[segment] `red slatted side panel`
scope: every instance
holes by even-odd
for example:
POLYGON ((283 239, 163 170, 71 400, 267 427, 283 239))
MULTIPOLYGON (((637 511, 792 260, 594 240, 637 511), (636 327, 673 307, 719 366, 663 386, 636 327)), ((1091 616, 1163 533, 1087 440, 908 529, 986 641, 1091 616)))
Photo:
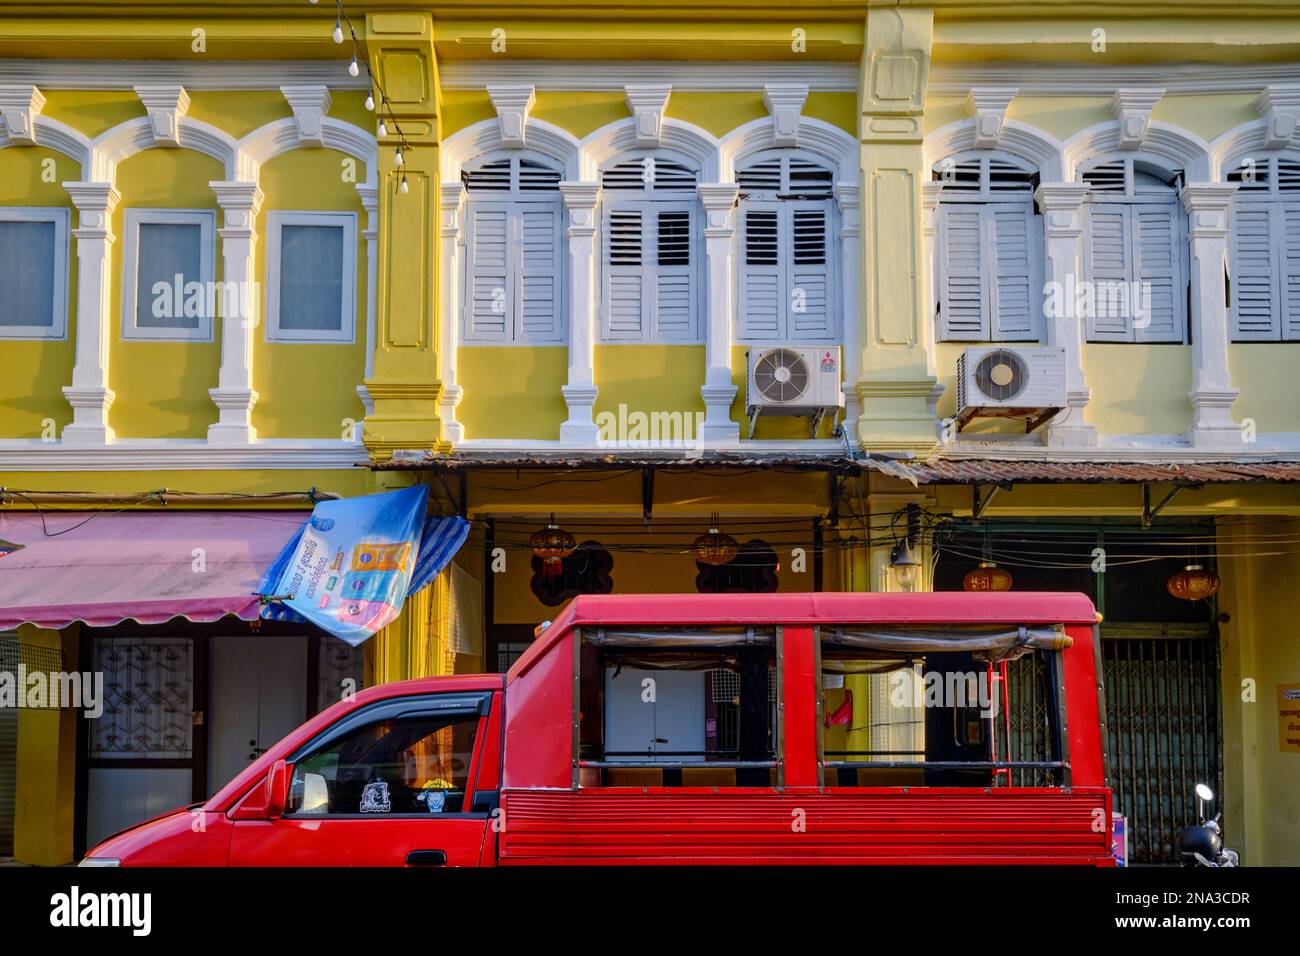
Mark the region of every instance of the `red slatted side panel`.
POLYGON ((1069 792, 1010 789, 989 792, 938 788, 908 792, 750 793, 694 793, 678 791, 507 791, 502 863, 919 863, 1023 863, 1107 864, 1109 851, 1110 793, 1100 788, 1069 792), (1096 821, 1106 822, 1098 833, 1096 821))

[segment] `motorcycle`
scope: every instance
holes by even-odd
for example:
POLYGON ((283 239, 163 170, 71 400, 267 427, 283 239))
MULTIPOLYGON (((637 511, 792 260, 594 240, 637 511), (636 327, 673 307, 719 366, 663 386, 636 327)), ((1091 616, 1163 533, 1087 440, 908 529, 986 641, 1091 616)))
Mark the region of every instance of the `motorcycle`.
POLYGON ((1216 814, 1213 819, 1206 819, 1206 805, 1214 800, 1214 791, 1203 783, 1198 783, 1194 789, 1198 800, 1198 816, 1202 819, 1199 825, 1186 828, 1180 833, 1177 844, 1179 861, 1185 866, 1200 866, 1216 868, 1239 866, 1239 856, 1238 852, 1224 847, 1221 832, 1222 812, 1216 814))

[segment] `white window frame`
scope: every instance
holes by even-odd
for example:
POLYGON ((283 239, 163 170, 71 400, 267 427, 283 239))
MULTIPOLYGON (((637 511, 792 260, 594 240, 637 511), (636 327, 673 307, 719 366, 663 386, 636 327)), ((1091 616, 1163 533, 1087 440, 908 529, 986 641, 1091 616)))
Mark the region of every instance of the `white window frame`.
POLYGON ((526 160, 544 167, 562 180, 563 173, 555 159, 539 152, 526 150, 491 150, 464 164, 462 178, 465 198, 462 225, 457 238, 458 273, 454 278, 460 289, 459 315, 460 345, 468 347, 565 347, 568 337, 569 253, 565 224, 565 211, 560 190, 536 190, 521 188, 520 164, 526 160), (505 213, 507 234, 506 263, 507 287, 504 337, 492 338, 474 334, 473 326, 474 229, 475 213, 481 210, 495 210, 505 213), (555 281, 557 327, 553 335, 525 334, 523 289, 524 269, 521 229, 525 212, 550 211, 556 222, 556 260, 558 272, 555 281), (468 188, 468 172, 508 158, 512 160, 509 185, 507 189, 474 191, 468 188))
POLYGON ((358 259, 357 238, 358 218, 356 212, 336 211, 302 211, 272 210, 267 213, 267 286, 265 308, 267 341, 279 343, 338 344, 354 344, 356 340, 356 325, 357 305, 356 298, 358 259), (343 251, 340 325, 338 330, 283 330, 280 325, 281 239, 284 225, 339 227, 343 229, 343 251))
MULTIPOLYGON (((705 251, 700 232, 702 218, 698 189, 657 189, 652 187, 647 189, 602 189, 598 220, 599 280, 599 343, 603 345, 697 345, 705 342, 704 299, 705 292, 705 251), (642 230, 641 263, 642 325, 640 336, 612 335, 610 326, 609 275, 609 237, 606 229, 609 211, 635 210, 641 212, 642 230), (691 285, 690 317, 691 331, 689 335, 664 336, 659 333, 657 289, 658 263, 658 213, 687 211, 689 224, 688 256, 691 285), (652 251, 655 259, 654 272, 647 271, 646 258, 652 251), (653 232, 655 239, 652 247, 647 237, 653 232)), ((672 150, 648 148, 624 151, 602 165, 597 179, 603 183, 607 171, 633 161, 664 160, 683 166, 694 174, 697 187, 700 181, 699 164, 672 150)))
POLYGON ((200 275, 198 281, 208 290, 215 278, 215 244, 216 210, 185 209, 129 208, 124 211, 124 248, 122 286, 122 338, 126 340, 147 341, 213 341, 214 315, 203 315, 196 329, 170 328, 142 328, 137 325, 139 242, 139 227, 143 224, 173 224, 196 225, 200 226, 200 275))
POLYGON ((1043 221, 1032 192, 1002 191, 990 188, 989 165, 995 161, 1010 164, 1025 173, 1036 173, 1032 166, 1017 157, 995 150, 975 150, 952 155, 936 163, 932 171, 942 174, 944 168, 952 168, 964 161, 980 161, 979 188, 971 190, 941 190, 935 221, 937 249, 935 274, 932 287, 936 312, 935 335, 938 342, 965 344, 996 343, 1041 344, 1045 342, 1046 330, 1045 304, 1042 293, 1046 271, 1043 221), (981 248, 988 251, 981 258, 981 338, 956 337, 948 328, 948 318, 951 313, 948 301, 949 271, 947 209, 968 204, 980 210, 981 248), (1028 212, 1029 227, 1027 233, 1029 264, 1028 280, 1032 328, 1023 334, 1004 333, 999 328, 997 284, 998 278, 995 215, 998 208, 1020 207, 1028 212))
POLYGON ((772 160, 781 160, 781 183, 776 193, 758 192, 740 196, 737 203, 735 236, 733 241, 735 314, 734 331, 736 343, 758 347, 797 346, 823 346, 843 343, 844 324, 841 270, 843 263, 839 206, 834 196, 834 187, 839 181, 835 164, 814 153, 796 148, 777 147, 748 156, 737 167, 737 181, 750 168, 772 160), (745 329, 747 249, 746 214, 750 211, 776 211, 778 222, 777 272, 779 293, 783 306, 781 320, 784 330, 778 337, 747 335, 745 329), (824 335, 796 336, 793 331, 789 294, 795 280, 794 213, 809 209, 824 210, 826 235, 824 268, 826 288, 827 330, 824 335), (790 162, 801 160, 831 172, 831 192, 823 199, 787 199, 790 162))
POLYGON ((0 326, 0 339, 13 341, 26 340, 59 341, 66 340, 68 332, 70 210, 65 207, 0 207, 0 222, 53 222, 55 231, 53 274, 54 278, 52 326, 0 326))

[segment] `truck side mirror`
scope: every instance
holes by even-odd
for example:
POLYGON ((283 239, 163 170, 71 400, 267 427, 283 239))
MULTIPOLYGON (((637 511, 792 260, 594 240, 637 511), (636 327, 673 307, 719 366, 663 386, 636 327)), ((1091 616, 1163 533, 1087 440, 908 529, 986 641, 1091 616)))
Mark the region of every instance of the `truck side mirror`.
POLYGON ((286 807, 289 783, 289 771, 285 760, 279 759, 274 763, 267 776, 265 786, 265 815, 267 819, 278 819, 283 816, 286 807))

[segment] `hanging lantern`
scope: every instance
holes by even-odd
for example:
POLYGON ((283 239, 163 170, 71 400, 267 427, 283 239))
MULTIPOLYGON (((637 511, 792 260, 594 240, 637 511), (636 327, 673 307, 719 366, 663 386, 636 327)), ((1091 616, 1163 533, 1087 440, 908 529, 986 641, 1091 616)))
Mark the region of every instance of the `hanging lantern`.
POLYGON ((733 537, 720 531, 718 514, 712 514, 709 531, 695 539, 694 549, 697 560, 701 563, 714 566, 722 565, 732 560, 738 552, 738 544, 733 537))
POLYGON ((1172 596, 1185 600, 1192 601, 1210 597, 1218 591, 1220 584, 1219 575, 1205 569, 1199 564, 1189 563, 1184 569, 1171 576, 1167 582, 1167 589, 1172 596))
POLYGON ((556 525, 552 514, 550 521, 546 527, 533 533, 530 538, 530 545, 535 556, 541 558, 543 563, 543 573, 550 578, 561 573, 563 559, 573 553, 576 547, 576 542, 573 536, 556 525))
POLYGON ((993 561, 983 561, 977 568, 967 572, 963 579, 963 590, 970 592, 998 592, 1010 590, 1012 585, 1012 575, 1007 571, 999 567, 993 561))

